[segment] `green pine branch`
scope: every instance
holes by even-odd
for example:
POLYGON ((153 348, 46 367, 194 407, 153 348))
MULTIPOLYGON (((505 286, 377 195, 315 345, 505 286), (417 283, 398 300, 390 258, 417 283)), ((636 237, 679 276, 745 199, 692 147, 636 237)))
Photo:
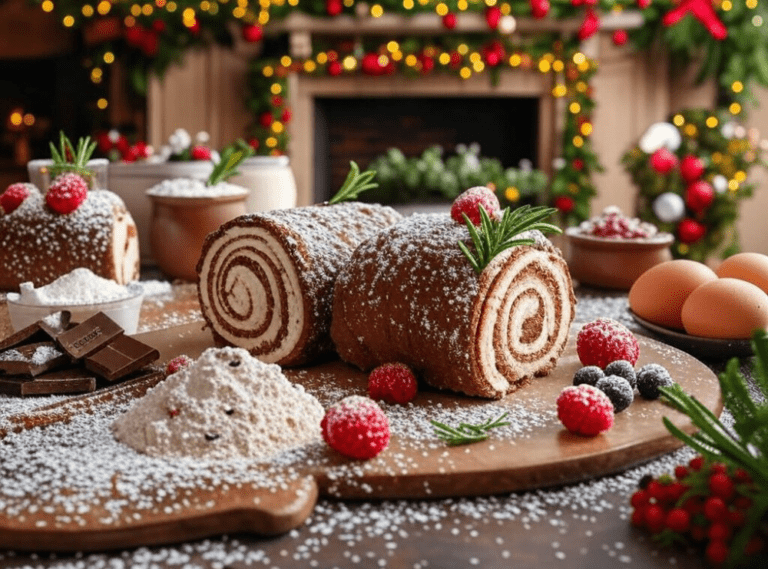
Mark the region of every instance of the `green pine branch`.
POLYGON ((97 145, 96 141, 91 141, 89 136, 79 139, 76 148, 62 130, 60 131, 59 144, 58 149, 53 142, 49 142, 53 163, 49 168, 53 178, 65 172, 73 172, 82 176, 89 180, 93 174, 92 170, 87 167, 87 163, 90 159, 97 145))
POLYGON ((350 170, 343 184, 336 194, 329 200, 328 204, 334 204, 356 199, 362 191, 378 187, 377 183, 370 181, 376 176, 376 171, 370 170, 361 173, 357 164, 353 160, 350 163, 350 170))
POLYGON ((534 240, 530 238, 516 238, 519 234, 532 230, 554 233, 562 233, 561 228, 543 221, 558 210, 544 206, 534 206, 524 205, 513 210, 506 208, 500 220, 492 220, 481 204, 479 208, 481 223, 479 231, 465 213, 463 216, 475 250, 474 254, 464 242, 459 242, 459 247, 469 261, 475 271, 479 275, 495 256, 509 248, 519 245, 533 244, 534 240))
POLYGON ((240 139, 221 150, 219 162, 215 164, 213 169, 206 183, 207 186, 213 186, 228 179, 233 176, 239 173, 238 166, 247 158, 254 154, 254 150, 248 143, 240 139))

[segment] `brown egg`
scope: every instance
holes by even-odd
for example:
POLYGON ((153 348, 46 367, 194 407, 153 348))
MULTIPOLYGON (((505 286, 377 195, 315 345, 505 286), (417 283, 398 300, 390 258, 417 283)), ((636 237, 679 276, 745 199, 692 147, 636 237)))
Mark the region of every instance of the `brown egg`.
POLYGON ((768 295, 755 285, 744 280, 729 278, 721 278, 701 285, 690 294, 682 309, 682 318, 686 333, 696 336, 727 339, 749 339, 755 329, 768 329, 768 295))
MULTIPOLYGON (((642 318, 661 326, 684 330, 681 314, 683 305, 691 292, 703 284, 717 279, 715 272, 703 263, 681 259, 661 263, 645 271, 634 283, 629 292, 629 305, 632 311, 642 318)), ((622 270, 619 266, 615 270, 622 270)))
POLYGON ((716 270, 717 275, 722 278, 734 278, 744 280, 756 285, 768 294, 768 255, 752 252, 743 252, 731 256, 724 260, 716 270))

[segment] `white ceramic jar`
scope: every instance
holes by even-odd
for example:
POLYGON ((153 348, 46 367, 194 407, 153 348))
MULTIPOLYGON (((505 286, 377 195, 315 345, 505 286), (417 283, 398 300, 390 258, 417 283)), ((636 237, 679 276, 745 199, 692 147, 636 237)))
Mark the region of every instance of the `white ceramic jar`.
POLYGON ((294 176, 290 166, 288 156, 255 156, 247 159, 238 167, 239 174, 229 178, 229 182, 249 189, 250 193, 246 202, 246 208, 248 212, 266 211, 296 207, 297 191, 294 176))

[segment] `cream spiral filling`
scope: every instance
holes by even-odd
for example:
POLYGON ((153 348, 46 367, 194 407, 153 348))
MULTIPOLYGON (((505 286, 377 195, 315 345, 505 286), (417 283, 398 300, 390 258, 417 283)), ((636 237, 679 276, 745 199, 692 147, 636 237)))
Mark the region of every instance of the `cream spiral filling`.
POLYGON ((498 257, 486 269, 481 278, 478 298, 482 301, 473 313, 472 329, 476 330, 477 341, 471 344, 474 353, 472 360, 480 369, 476 370, 499 392, 508 392, 519 378, 536 376, 556 361, 567 341, 573 312, 569 274, 561 258, 546 251, 530 247, 520 247, 498 257))
POLYGON ((215 332, 232 345, 244 348, 268 363, 278 362, 292 352, 299 342, 305 320, 304 305, 295 264, 280 241, 272 234, 260 227, 243 228, 234 227, 210 244, 201 262, 199 288, 202 307, 209 312, 208 319, 215 332))

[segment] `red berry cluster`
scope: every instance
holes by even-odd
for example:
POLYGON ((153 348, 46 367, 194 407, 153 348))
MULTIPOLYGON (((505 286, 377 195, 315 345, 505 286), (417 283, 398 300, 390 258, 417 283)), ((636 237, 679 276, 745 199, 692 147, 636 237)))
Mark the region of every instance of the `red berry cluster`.
POLYGON ((657 228, 651 224, 640 220, 639 218, 630 218, 625 215, 617 207, 607 207, 599 217, 594 217, 586 222, 584 222, 580 228, 582 232, 594 236, 607 238, 640 239, 648 238, 654 236, 657 232, 657 228))
MULTIPOLYGON (((745 471, 728 467, 721 463, 707 461, 698 455, 686 465, 680 465, 675 468, 674 476, 664 475, 658 478, 646 477, 640 483, 641 488, 632 495, 630 502, 633 508, 632 525, 647 529, 664 543, 671 543, 682 539, 701 545, 710 564, 721 565, 730 557, 734 539, 744 528, 757 491, 749 475, 745 471)), ((768 530, 763 527, 749 536, 743 552, 747 557, 766 553, 768 530)))

